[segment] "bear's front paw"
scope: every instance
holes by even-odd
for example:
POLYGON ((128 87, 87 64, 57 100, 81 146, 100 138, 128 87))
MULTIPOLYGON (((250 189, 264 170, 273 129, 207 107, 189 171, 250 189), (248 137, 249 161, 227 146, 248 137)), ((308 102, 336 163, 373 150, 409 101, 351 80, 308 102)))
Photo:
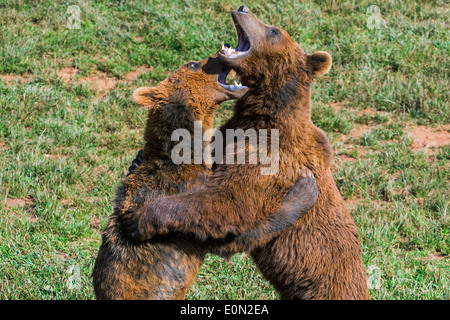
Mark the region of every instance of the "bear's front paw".
POLYGON ((313 172, 306 167, 305 171, 301 170, 301 173, 295 184, 288 193, 284 199, 282 204, 282 208, 289 210, 293 208, 299 209, 305 213, 314 206, 318 196, 318 189, 317 185, 313 172))
POLYGON ((132 162, 131 166, 129 167, 127 176, 134 174, 135 170, 143 163, 143 150, 140 150, 138 153, 138 154, 134 160, 132 162))
POLYGON ((140 208, 138 209, 134 209, 130 208, 122 214, 120 218, 122 227, 125 234, 128 238, 134 241, 142 241, 147 240, 153 237, 156 233, 156 229, 154 223, 148 218, 152 215, 149 214, 149 208, 145 209, 140 208))

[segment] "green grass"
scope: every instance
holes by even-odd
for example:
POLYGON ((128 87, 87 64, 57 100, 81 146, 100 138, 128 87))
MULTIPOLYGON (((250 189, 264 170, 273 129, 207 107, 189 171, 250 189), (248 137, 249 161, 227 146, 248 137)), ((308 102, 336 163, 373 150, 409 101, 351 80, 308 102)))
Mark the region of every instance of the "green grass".
MULTIPOLYGON (((110 214, 116 188, 125 174, 128 166, 141 146, 146 113, 131 101, 131 94, 138 85, 154 85, 183 63, 204 58, 219 48, 222 42, 236 43, 236 37, 229 11, 243 4, 238 1, 47 1, 4 0, 0 4, 0 75, 20 75, 30 82, 0 80, 0 299, 94 299, 90 276, 100 241, 100 234, 110 214), (80 77, 88 77, 101 71, 120 81, 113 89, 100 97, 90 85, 66 83, 59 78, 57 71, 67 67, 78 68, 80 77), (68 5, 78 5, 81 9, 81 29, 67 29, 68 5), (146 64, 151 69, 133 81, 124 81, 126 73, 146 64), (70 289, 69 282, 76 271, 68 272, 72 266, 78 266, 82 286, 70 289), (15 206, 7 205, 10 199, 28 199, 28 204, 15 206)), ((413 150, 408 128, 418 125, 439 129, 450 122, 449 93, 450 48, 449 5, 444 1, 377 1, 387 25, 379 30, 366 28, 368 1, 317 1, 304 2, 292 1, 253 1, 248 5, 263 21, 285 28, 306 52, 327 51, 333 56, 333 66, 329 74, 319 79, 312 89, 313 121, 326 132, 336 151, 334 177, 360 232, 365 266, 379 268, 381 277, 380 288, 369 291, 374 299, 449 299, 449 201, 450 159, 449 146, 442 146, 430 153, 413 150), (358 136, 351 135, 363 125, 370 129, 358 136), (338 111, 332 105, 342 106, 338 111)), ((186 296, 190 299, 277 299, 278 295, 259 273, 248 255, 235 255, 228 264, 220 258, 209 255, 195 283, 186 296)), ((231 116, 231 103, 225 103, 217 113, 216 126, 231 116)))

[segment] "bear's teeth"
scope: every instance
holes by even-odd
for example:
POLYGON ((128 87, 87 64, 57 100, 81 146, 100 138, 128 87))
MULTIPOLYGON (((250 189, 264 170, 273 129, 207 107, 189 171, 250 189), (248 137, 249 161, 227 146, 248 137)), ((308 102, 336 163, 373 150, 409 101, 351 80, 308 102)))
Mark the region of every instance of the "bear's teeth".
POLYGON ((224 54, 229 55, 235 54, 236 52, 236 50, 232 48, 229 44, 222 44, 221 52, 224 54))
POLYGON ((240 87, 242 86, 242 84, 237 82, 238 81, 234 81, 235 86, 240 87))

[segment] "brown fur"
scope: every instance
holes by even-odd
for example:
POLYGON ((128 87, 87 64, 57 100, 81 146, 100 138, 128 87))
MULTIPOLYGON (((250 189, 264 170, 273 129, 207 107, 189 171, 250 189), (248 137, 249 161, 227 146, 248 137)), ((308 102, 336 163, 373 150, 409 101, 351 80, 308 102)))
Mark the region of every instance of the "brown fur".
POLYGON ((249 53, 237 59, 222 56, 223 61, 236 70, 243 83, 249 87, 249 92, 237 102, 234 115, 221 129, 274 129, 280 129, 280 166, 277 174, 270 176, 261 176, 259 171, 260 165, 216 165, 212 176, 205 184, 194 191, 178 195, 160 198, 148 205, 140 207, 132 216, 124 217, 129 237, 143 239, 173 231, 195 234, 199 239, 224 237, 230 230, 222 226, 236 225, 235 233, 239 234, 255 223, 275 212, 287 191, 293 186, 301 167, 311 168, 318 183, 319 195, 316 205, 291 228, 266 245, 251 252, 258 267, 280 293, 283 299, 368 299, 366 274, 361 257, 361 249, 358 231, 334 182, 331 171, 332 151, 327 136, 310 121, 310 85, 316 76, 328 71, 331 65, 331 57, 322 51, 308 56, 284 30, 261 23, 245 6, 244 9, 232 12, 235 23, 250 39, 251 45, 249 53))
POLYGON ((185 164, 175 165, 172 161, 170 155, 175 142, 171 141, 171 135, 174 129, 183 128, 193 133, 193 120, 203 120, 203 130, 211 128, 214 112, 219 103, 228 99, 240 97, 246 89, 230 93, 217 83, 218 74, 223 66, 215 56, 197 63, 191 62, 182 67, 156 87, 151 88, 145 87, 137 89, 133 96, 136 102, 149 108, 147 124, 144 138, 146 142, 143 152, 143 163, 128 176, 118 190, 114 210, 102 235, 102 242, 92 274, 95 294, 98 299, 183 299, 187 290, 194 280, 203 261, 208 246, 222 247, 222 254, 227 256, 235 252, 248 250, 268 241, 276 234, 294 224, 297 219, 311 208, 317 198, 316 183, 311 173, 305 172, 287 197, 285 205, 274 218, 263 221, 237 237, 230 236, 204 243, 173 234, 138 243, 129 240, 124 236, 119 224, 119 217, 126 212, 132 212, 134 208, 148 204, 158 197, 175 194, 198 187, 205 181, 211 171, 203 164, 185 164))

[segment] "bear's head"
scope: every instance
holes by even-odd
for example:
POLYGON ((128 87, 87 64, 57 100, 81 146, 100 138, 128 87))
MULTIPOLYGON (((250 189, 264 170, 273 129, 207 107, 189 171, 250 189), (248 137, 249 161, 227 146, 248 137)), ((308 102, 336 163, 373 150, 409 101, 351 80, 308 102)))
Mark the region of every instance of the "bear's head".
POLYGON ((235 69, 243 84, 250 87, 257 87, 265 91, 276 90, 290 83, 297 81, 299 85, 308 85, 315 77, 328 72, 331 67, 332 60, 330 55, 325 52, 318 52, 311 54, 305 54, 301 48, 289 35, 286 31, 274 26, 263 24, 245 5, 231 13, 238 35, 238 42, 237 47, 233 49, 229 45, 223 46, 219 53, 219 57, 231 68, 235 69))
POLYGON ((239 84, 233 85, 229 85, 225 83, 226 76, 224 62, 215 54, 201 61, 192 61, 184 65, 171 74, 169 77, 154 87, 141 87, 135 90, 133 94, 133 98, 136 103, 153 111, 159 109, 164 106, 171 105, 181 106, 192 114, 194 119, 202 121, 206 117, 211 118, 215 110, 221 102, 232 99, 239 99, 247 92, 248 88, 239 84))

